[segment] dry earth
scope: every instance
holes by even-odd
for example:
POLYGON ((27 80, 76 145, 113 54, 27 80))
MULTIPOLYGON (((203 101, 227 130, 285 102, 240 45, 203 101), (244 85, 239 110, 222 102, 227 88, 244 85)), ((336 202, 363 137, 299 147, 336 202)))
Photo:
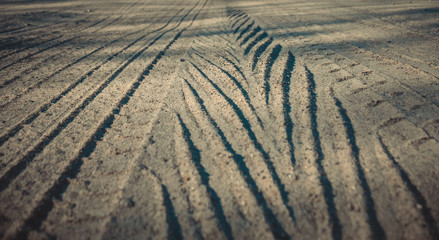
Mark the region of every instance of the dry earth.
POLYGON ((31 1, 1 0, 0 8, 0 239, 365 239, 439 239, 439 1, 391 1, 255 0, 250 1, 196 0, 31 1))

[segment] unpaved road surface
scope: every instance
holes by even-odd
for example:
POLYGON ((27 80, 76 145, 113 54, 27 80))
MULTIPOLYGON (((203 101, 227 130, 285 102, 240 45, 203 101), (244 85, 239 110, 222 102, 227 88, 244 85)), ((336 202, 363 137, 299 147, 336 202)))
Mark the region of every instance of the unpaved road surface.
POLYGON ((310 0, 239 1, 205 0, 26 1, 2 0, 0 8, 0 239, 350 239, 439 239, 439 3, 435 1, 328 1, 310 0))

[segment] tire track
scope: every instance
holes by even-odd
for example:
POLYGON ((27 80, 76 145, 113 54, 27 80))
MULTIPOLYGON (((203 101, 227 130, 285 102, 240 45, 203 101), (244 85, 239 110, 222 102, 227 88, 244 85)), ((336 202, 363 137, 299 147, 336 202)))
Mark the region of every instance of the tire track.
POLYGON ((249 20, 250 22, 250 18, 246 18, 242 23, 237 26, 233 32, 235 34, 237 34, 242 26, 244 26, 249 20))
POLYGON ((316 85, 314 80, 314 76, 305 66, 305 71, 307 72, 308 86, 308 98, 310 106, 308 110, 310 115, 311 129, 314 140, 315 147, 315 151, 317 155, 316 163, 319 174, 319 180, 324 192, 324 196, 327 207, 327 210, 330 222, 332 225, 332 239, 337 240, 342 239, 342 226, 340 222, 334 200, 334 190, 332 185, 330 181, 327 177, 326 171, 323 165, 323 161, 325 157, 322 150, 318 128, 317 115, 317 104, 316 85))
MULTIPOLYGON (((136 171, 140 171, 135 165, 139 165, 141 171, 151 169, 161 175, 160 169, 151 162, 140 163, 141 152, 146 148, 142 146, 146 144, 144 139, 148 139, 147 135, 154 131, 153 124, 162 120, 157 116, 164 106, 162 99, 167 98, 171 83, 163 86, 161 74, 165 68, 175 66, 169 56, 165 55, 157 64, 154 71, 149 76, 150 81, 141 84, 132 97, 116 116, 114 122, 108 127, 102 140, 96 142, 96 147, 89 157, 85 158, 80 172, 76 178, 70 181, 78 184, 70 184, 63 196, 63 201, 52 210, 41 229, 49 228, 52 222, 57 221, 66 222, 65 218, 61 217, 67 214, 72 218, 90 222, 90 226, 82 226, 78 223, 69 224, 69 230, 59 226, 54 229, 50 230, 50 234, 57 235, 69 231, 85 233, 91 231, 97 234, 93 238, 100 239, 102 234, 106 235, 110 232, 119 238, 126 238, 123 228, 118 227, 118 223, 122 224, 132 218, 125 213, 130 211, 134 219, 139 213, 146 214, 142 205, 145 201, 142 196, 142 191, 134 190, 134 195, 125 194, 132 190, 133 183, 129 183, 134 175, 135 182, 139 181, 136 171), (84 212, 91 212, 85 216, 82 211, 77 211, 72 215, 69 208, 62 207, 66 204, 74 204, 80 206, 86 206, 84 212), (90 217, 100 216, 103 220, 97 221, 90 221, 90 217), (101 192, 113 192, 112 196, 101 196, 101 192), (118 138, 124 142, 130 141, 130 145, 113 141, 118 138), (123 167, 119 164, 125 159, 131 159, 123 167), (111 225, 114 229, 103 229, 107 225, 111 225), (95 162, 101 162, 96 170, 95 162), (115 167, 120 174, 114 175, 115 167), (101 186, 94 190, 93 186, 101 186), (99 178, 95 178, 98 171, 99 178), (81 198, 75 197, 79 193, 81 198), (110 153, 104 154, 110 149, 110 153), (120 215, 126 216, 120 219, 120 215), (107 203, 102 206, 102 202, 107 203), (114 215, 116 211, 120 213, 114 215), (134 208, 138 210, 133 212, 134 208)), ((162 184, 166 186, 175 203, 175 189, 169 184, 168 177, 162 176, 162 184)), ((136 229, 136 233, 148 232, 145 227, 141 229, 135 228, 143 222, 134 222, 132 229, 136 229)), ((176 202, 176 211, 181 213, 181 202, 176 202)), ((146 223, 148 228, 156 228, 152 221, 146 223)), ((170 51, 185 45, 178 42, 170 51)), ((183 207, 189 209, 195 207, 189 204, 183 207)), ((188 224, 180 219, 183 228, 188 224)), ((169 81, 175 76, 168 76, 169 81)), ((136 188, 140 187, 137 182, 136 188)), ((167 218, 164 213, 163 219, 167 218)))
POLYGON ((245 49, 244 51, 244 55, 247 55, 253 47, 269 35, 265 32, 263 32, 250 43, 248 45, 245 49))
MULTIPOLYGON (((40 40, 40 41, 33 44, 14 51, 1 51, 3 52, 1 53, 6 52, 0 56, 0 60, 4 60, 3 59, 19 53, 27 50, 32 49, 47 42, 55 40, 60 38, 64 35, 60 35, 58 36, 46 39, 42 39, 37 37, 32 38, 32 37, 26 39, 25 41, 27 42, 35 40, 40 40)), ((26 33, 29 35, 33 35, 38 33, 29 33, 29 31, 37 30, 35 29, 24 29, 26 30, 11 33, 11 35, 16 35, 26 33)), ((80 19, 75 21, 75 23, 84 23, 90 16, 80 19)), ((92 26, 93 24, 92 25, 82 26, 83 30, 87 28, 92 26)), ((79 29, 74 32, 79 32, 81 28, 81 26, 77 27, 78 26, 72 26, 77 28, 79 29)), ((48 25, 44 27, 52 27, 54 26, 52 25, 48 25)), ((64 25, 62 24, 66 25, 66 23, 62 23, 57 25, 64 25)), ((44 28, 42 27, 37 28, 39 29, 44 28)), ((64 27, 67 28, 69 27, 64 27)), ((42 32, 45 33, 47 32, 42 32)))
POLYGON ((401 165, 396 161, 394 156, 390 152, 387 146, 384 144, 381 136, 379 136, 378 139, 380 143, 383 150, 399 174, 407 188, 420 206, 421 206, 421 212, 426 223, 429 233, 433 239, 437 239, 439 236, 438 225, 436 221, 432 215, 430 209, 427 205, 425 198, 412 181, 407 173, 401 165))
POLYGON ((203 71, 191 62, 190 63, 199 73, 204 79, 208 81, 213 88, 223 97, 233 110, 239 119, 241 123, 252 143, 257 151, 260 152, 274 182, 278 189, 280 193, 281 198, 284 205, 288 211, 290 218, 295 222, 294 212, 292 208, 288 204, 288 194, 285 190, 284 184, 281 181, 272 162, 270 161, 270 157, 261 144, 258 140, 253 130, 252 126, 238 105, 223 92, 203 71))
POLYGON ((211 186, 209 182, 209 174, 204 167, 201 162, 200 150, 197 148, 191 138, 191 134, 189 130, 179 115, 177 115, 178 120, 183 134, 184 141, 185 141, 190 152, 190 157, 192 162, 195 166, 201 179, 201 182, 206 190, 209 197, 211 203, 214 209, 215 215, 219 222, 220 228, 224 233, 227 239, 234 239, 232 235, 231 227, 225 216, 221 202, 221 199, 216 192, 211 186))
POLYGON ((38 46, 46 43, 49 42, 53 41, 62 37, 63 36, 55 36, 57 37, 50 38, 42 41, 30 46, 24 48, 11 53, 6 54, 2 56, 0 56, 0 60, 2 60, 13 55, 27 50, 32 49, 38 46))
POLYGON ((253 239, 257 237, 262 237, 266 239, 274 239, 271 232, 262 208, 250 188, 242 187, 247 185, 245 180, 236 163, 223 144, 220 137, 217 133, 215 128, 210 125, 210 120, 206 115, 202 107, 199 103, 191 88, 186 84, 186 80, 182 78, 182 93, 186 103, 181 113, 187 115, 190 120, 186 122, 191 124, 192 134, 195 135, 193 139, 200 148, 200 153, 206 168, 207 169, 212 169, 210 179, 214 188, 218 189, 218 193, 224 201, 224 208, 225 214, 230 221, 232 228, 234 238, 248 238, 253 239), (219 147, 219 149, 209 147, 207 139, 209 139, 214 145, 219 147), (226 183, 230 188, 225 188, 221 187, 226 183), (213 159, 210 156, 218 156, 213 159), (219 172, 214 170, 219 168, 219 172))
MULTIPOLYGON (((119 38, 103 45, 95 49, 81 57, 66 65, 60 68, 51 74, 47 77, 35 83, 33 81, 29 86, 24 86, 26 82, 21 81, 15 85, 19 85, 19 88, 25 88, 14 91, 19 93, 14 94, 13 98, 6 101, 1 104, 0 107, 4 107, 11 102, 15 102, 19 98, 28 93, 34 88, 38 88, 44 83, 55 76, 67 70, 77 64, 81 62, 91 56, 99 52, 103 49, 110 45, 115 43, 122 38, 119 38)), ((6 92, 10 92, 12 87, 6 88, 9 85, 22 78, 22 75, 18 75, 11 79, 6 81, 0 85, 0 89, 4 90, 6 92)), ((32 81, 27 81, 30 82, 32 81)))
POLYGON ((360 161, 359 153, 359 149, 356 142, 355 131, 352 125, 352 123, 347 113, 346 109, 344 109, 341 102, 334 96, 332 96, 339 111, 339 113, 343 121, 346 133, 351 150, 355 160, 355 166, 357 171, 357 175, 364 193, 364 198, 368 220, 372 233, 374 239, 386 239, 386 235, 383 228, 379 222, 377 218, 374 201, 372 195, 370 187, 366 179, 364 169, 360 161))
POLYGON ((274 47, 273 47, 271 52, 266 62, 266 64, 264 74, 264 84, 265 100, 267 107, 269 104, 270 84, 270 79, 271 71, 272 67, 279 56, 280 53, 282 49, 282 46, 278 44, 274 47))
POLYGON ((234 28, 240 21, 244 20, 246 20, 242 23, 245 24, 245 22, 249 20, 248 16, 245 14, 243 15, 239 18, 231 25, 231 29, 235 29, 234 28))
MULTIPOLYGON (((46 103, 39 107, 37 110, 30 114, 14 126, 7 130, 5 134, 0 137, 0 147, 9 139, 17 134, 25 125, 29 125, 31 123, 41 114, 45 112, 52 106, 60 101, 64 97, 68 94, 75 88, 85 81, 87 78, 91 76, 104 65, 131 47, 135 44, 142 40, 146 37, 167 27, 170 23, 183 9, 181 9, 167 22, 161 27, 138 38, 134 41, 127 45, 121 50, 108 57, 102 64, 98 65, 83 75, 76 81, 71 84, 57 96, 52 98, 46 103)), ((133 35, 138 32, 137 30, 133 35)), ((114 41, 118 41, 118 39, 114 41)))
POLYGON ((200 54, 196 52, 194 53, 200 58, 207 62, 211 65, 218 69, 223 73, 231 80, 234 82, 234 83, 238 88, 245 100, 250 108, 252 112, 256 117, 259 124, 262 129, 264 128, 262 121, 258 115, 255 108, 254 107, 250 100, 249 95, 247 92, 235 77, 234 77, 228 72, 214 63, 204 57, 200 54))
MULTIPOLYGON (((74 37, 70 40, 62 42, 58 45, 51 47, 52 50, 47 57, 43 58, 44 59, 32 62, 38 62, 23 70, 19 69, 14 77, 9 79, 5 77, 3 82, 0 84, 0 88, 5 88, 10 84, 22 78, 23 75, 29 75, 34 72, 38 70, 43 66, 49 62, 60 61, 62 62, 62 57, 57 55, 63 55, 63 48, 59 49, 55 48, 68 42, 81 39, 79 35, 74 37)), ((1 104, 3 106, 9 102, 14 101, 22 95, 27 93, 29 88, 37 88, 44 82, 56 75, 70 68, 83 60, 88 57, 98 52, 123 38, 121 37, 117 39, 106 43, 102 46, 97 47, 90 52, 58 69, 56 71, 45 78, 32 85, 24 84, 22 80, 19 87, 15 86, 18 89, 13 92, 20 91, 20 94, 16 94, 13 99, 9 99, 9 101, 1 104), (27 88, 23 87, 27 86, 27 88)), ((97 31, 104 28, 109 26, 120 18, 120 16, 115 19, 109 23, 103 26, 99 29, 97 31)), ((74 49, 74 46, 67 47, 67 51, 74 49)), ((129 36, 138 32, 138 31, 126 35, 129 36)), ((10 91, 10 88, 4 90, 10 91)), ((7 73, 11 72, 11 68, 7 73)), ((22 62, 21 60, 18 62, 22 62)))
MULTIPOLYGON (((83 159, 87 157, 92 153, 96 146, 96 142, 100 140, 111 126, 114 120, 115 116, 119 113, 121 108, 127 104, 139 86, 154 68, 157 63, 171 46, 180 38, 182 33, 188 29, 193 23, 200 12, 205 7, 206 1, 194 16, 190 23, 176 34, 170 42, 166 45, 164 49, 160 51, 147 67, 143 71, 139 78, 135 81, 117 104, 115 108, 111 111, 112 113, 106 116, 102 122, 83 146, 76 157, 65 167, 63 172, 49 189, 44 194, 44 196, 38 205, 27 219, 24 224, 27 228, 22 230, 17 233, 16 238, 26 237, 30 230, 37 230, 45 219, 53 207, 53 199, 60 199, 64 191, 69 185, 69 179, 74 179, 79 172, 83 163, 83 159)), ((158 40, 166 33, 171 31, 179 26, 188 15, 199 3, 197 3, 181 20, 177 25, 177 26, 158 36, 150 45, 154 44, 158 40)), ((71 122, 75 116, 71 116, 71 122)), ((116 71, 117 74, 120 71, 116 71)))
POLYGON ((117 213, 112 214, 111 219, 106 226, 106 232, 98 239, 110 239, 115 237, 123 239, 128 237, 132 239, 142 239, 146 236, 153 236, 159 239, 164 239, 179 235, 181 227, 177 217, 173 215, 170 207, 171 203, 175 214, 175 206, 173 205, 172 198, 165 199, 170 194, 164 195, 163 187, 167 188, 159 177, 157 173, 143 164, 139 164, 130 179, 130 184, 136 191, 148 191, 150 197, 146 199, 142 199, 132 195, 132 192, 124 191, 124 197, 131 200, 132 204, 127 207, 120 207, 117 213), (180 225, 175 225, 174 229, 168 229, 168 222, 173 222, 180 225), (142 222, 142 216, 150 221, 142 222), (165 213, 169 211, 169 218, 165 213), (157 212, 165 214, 155 214, 157 212), (172 234, 174 231, 175 235, 172 234))
POLYGON ((260 26, 256 26, 258 27, 252 29, 254 30, 243 39, 244 40, 240 43, 240 47, 241 46, 245 45, 248 41, 261 31, 261 27, 260 26))
POLYGON ((290 159, 293 166, 295 166, 296 162, 294 151, 293 134, 293 127, 294 125, 290 116, 291 112, 290 93, 291 75, 295 65, 295 58, 293 54, 288 50, 288 56, 283 75, 282 89, 283 97, 282 95, 283 105, 284 125, 286 136, 286 141, 288 142, 290 159))
POLYGON ((271 44, 273 42, 273 38, 271 36, 267 41, 260 45, 255 52, 254 57, 253 55, 252 67, 252 71, 254 71, 259 60, 261 56, 267 49, 271 44))
MULTIPOLYGON (((420 83, 424 84, 432 89, 438 89, 438 78, 435 76, 417 69, 409 65, 397 62, 397 61, 384 57, 369 50, 360 47, 354 44, 346 44, 351 51, 339 51, 323 48, 322 51, 327 52, 327 55, 338 54, 347 58, 356 58, 362 61, 356 64, 361 65, 357 68, 363 67, 364 71, 360 74, 354 74, 361 79, 371 78, 370 74, 374 75, 377 82, 388 81, 394 83, 392 84, 398 83, 403 87, 424 99, 423 101, 428 102, 439 108, 439 100, 433 90, 427 91, 423 88, 419 88, 420 83), (382 65, 378 65, 381 63, 385 63, 394 66, 392 71, 386 71, 386 73, 379 70, 382 69, 382 65), (363 53, 353 55, 351 52, 363 53), (415 74, 412 78, 408 72, 415 74), (406 74, 396 74, 403 72, 406 74), (378 72, 380 76, 376 76, 378 72), (424 92, 424 95, 420 92, 424 92)), ((328 39, 332 41, 336 41, 333 37, 328 39)), ((356 71, 348 70, 353 73, 356 71)))
MULTIPOLYGON (((34 157, 38 154, 68 125, 81 111, 83 109, 99 95, 113 80, 117 78, 122 71, 142 54, 151 46, 155 44, 163 35, 179 26, 177 26, 160 34, 144 47, 126 61, 104 81, 90 94, 73 110, 62 120, 57 123, 56 127, 52 129, 49 133, 44 134, 40 140, 32 149, 27 151, 27 152, 17 164, 5 172, 5 168, 3 168, 3 173, 0 179, 0 192, 6 188, 12 180, 16 178, 27 166, 29 162, 33 161, 34 157)), ((47 111, 49 107, 59 101, 65 95, 61 94, 57 98, 53 99, 34 113, 21 124, 16 126, 8 134, 1 137, 0 146, 20 131, 24 126, 24 124, 28 125, 42 113, 47 111)), ((181 11, 181 9, 177 14, 172 17, 164 26, 152 32, 153 33, 164 29, 181 11)), ((68 90, 69 91, 75 86, 71 86, 68 90)), ((6 164, 3 160, 2 165, 6 164)), ((139 41, 144 37, 140 37, 139 41)), ((80 81, 85 80, 81 78, 80 81)), ((77 82, 77 85, 81 82, 77 82)), ((148 34, 143 36, 146 37, 148 34)))
MULTIPOLYGON (((171 11, 162 3, 146 7, 146 15, 153 13, 163 17, 162 9, 176 14, 162 29, 151 32, 140 31, 95 53, 77 64, 76 68, 93 63, 73 78, 67 79, 57 91, 30 91, 8 106, 2 125, 7 127, 0 135, 0 216, 0 239, 67 238, 88 233, 90 238, 169 239, 271 239, 366 238, 386 239, 438 237, 436 194, 437 187, 432 183, 436 178, 437 132, 434 84, 426 92, 419 89, 433 79, 402 64, 372 59, 384 55, 344 50, 336 51, 319 41, 326 33, 320 22, 303 23, 318 6, 318 11, 332 5, 298 4, 283 8, 272 3, 266 5, 213 2, 203 16, 198 15, 207 5, 194 0, 178 12, 174 5, 171 11), (264 7, 280 10, 279 16, 293 16, 291 11, 297 12, 293 19, 314 31, 309 37, 298 28, 293 30, 264 28, 264 7), (258 16, 253 20, 243 11, 225 6, 229 4, 254 10, 258 16), (36 104, 32 102, 31 93, 52 93, 36 104), (282 41, 271 30, 299 37, 282 41), (109 54, 95 62, 90 59, 104 52, 109 54), (407 71, 395 84, 391 77, 400 75, 407 71), (12 111, 20 103, 28 104, 12 111), (368 61, 359 64, 352 59, 368 61), (399 73, 389 73, 390 68, 399 73)), ((145 26, 138 14, 129 14, 132 27, 130 32, 145 26)), ((86 32, 91 33, 107 23, 122 21, 115 14, 86 32)), ((148 26, 160 27, 166 22, 153 17, 159 24, 148 26)), ((55 83, 60 76, 55 76, 46 83, 55 83)), ((328 23, 328 32, 335 29, 328 23)))
MULTIPOLYGON (((64 120, 60 121, 56 128, 43 138, 43 141, 39 142, 36 146, 25 155, 20 162, 9 170, 0 179, 0 192, 4 190, 9 184, 15 178, 26 168, 28 163, 32 161, 35 156, 39 153, 71 122, 78 116, 80 112, 88 106, 113 80, 117 78, 122 71, 135 60, 150 47, 156 43, 162 36, 178 27, 193 9, 193 7, 181 20, 176 26, 160 34, 147 45, 130 58, 121 66, 97 88, 94 92, 84 99, 82 103, 69 114, 64 120)), ((165 51, 178 39, 182 32, 179 32, 173 40, 156 57, 142 74, 143 78, 147 76, 147 75, 153 67, 164 54, 165 51)), ((137 80, 132 91, 133 93, 143 79, 137 80)), ((131 97, 132 93, 127 95, 131 97)), ((162 28, 160 30, 167 26, 167 24, 162 28)))
POLYGON ((178 219, 175 213, 174 207, 171 200, 170 195, 165 185, 161 184, 163 194, 164 204, 166 208, 166 219, 168 231, 168 239, 183 239, 183 237, 181 227, 178 221, 178 219))
MULTIPOLYGON (((403 181, 395 178, 397 172, 385 164, 377 164, 377 162, 388 161, 387 157, 375 158, 386 155, 379 150, 372 148, 370 143, 380 144, 367 137, 381 125, 384 127, 403 121, 403 115, 393 106, 368 88, 355 94, 352 90, 359 89, 366 86, 353 76, 344 81, 346 76, 352 76, 342 69, 338 71, 330 72, 334 69, 339 69, 339 66, 326 58, 315 54, 311 56, 311 51, 309 59, 317 59, 314 65, 315 70, 319 68, 319 74, 332 73, 325 76, 326 89, 332 89, 332 85, 338 84, 337 89, 340 96, 349 96, 349 108, 356 113, 351 114, 356 121, 360 130, 358 137, 356 131, 355 138, 360 142, 356 143, 358 150, 362 143, 363 153, 366 152, 373 154, 361 154, 362 167, 363 175, 369 177, 369 183, 365 183, 361 181, 357 168, 355 166, 351 175, 360 180, 359 185, 363 191, 358 193, 363 196, 359 201, 364 202, 364 212, 369 215, 377 215, 382 229, 386 229, 385 235, 389 238, 410 238, 416 236, 423 238, 427 236, 422 230, 426 224, 422 219, 422 215, 417 211, 416 202, 411 200, 410 193, 403 189, 404 185, 403 181), (371 209, 371 205, 367 203, 368 199, 364 184, 369 185, 372 190, 370 198, 375 202, 378 210, 371 209), (379 173, 374 170, 375 177, 371 177, 370 169, 381 169, 379 173), (402 226, 406 226, 405 232, 394 232, 402 226), (366 105, 370 108, 375 108, 371 111, 363 112, 366 105), (385 118, 389 118, 387 122, 385 118), (374 152, 377 156, 373 156, 374 152), (392 179, 389 183, 388 179, 392 179)), ((367 225, 363 226, 371 229, 371 234, 377 234, 373 227, 369 216, 363 216, 364 221, 367 225)), ((344 222, 346 234, 353 233, 348 229, 353 227, 350 223, 344 222)), ((356 160, 351 150, 352 146, 349 143, 349 155, 353 157, 351 161, 355 164, 356 160)), ((344 132, 346 132, 346 121, 341 117, 344 132)), ((338 127, 334 127, 332 133, 341 131, 338 127)), ((340 56, 329 55, 329 56, 340 59, 340 56)), ((338 152, 344 152, 340 145, 338 152)), ((350 209, 357 209, 354 203, 350 209)), ((330 100, 336 101, 331 97, 325 96, 330 100)), ((392 136, 392 133, 388 132, 386 136, 392 136)), ((353 217, 354 213, 349 213, 349 217, 353 217)), ((331 159, 331 150, 327 150, 329 154, 331 159)), ((334 138, 334 136, 326 136, 326 138, 334 138)), ((340 212, 342 215, 344 210, 340 208, 340 212)), ((322 91, 323 96, 328 91, 322 91)), ((335 185, 337 185, 337 179, 334 179, 335 185)), ((354 193, 348 191, 349 196, 354 193)), ((324 109, 328 112, 328 106, 324 109)), ((349 140, 349 134, 345 137, 349 140)), ((349 175, 343 178, 349 179, 349 175)), ((322 129, 329 125, 327 123, 322 129)), ((351 63, 344 62, 348 65, 351 63)), ((404 129, 401 125, 399 128, 404 129)), ((346 221, 342 217, 342 221, 346 221)), ((334 109, 339 112, 340 110, 334 109)))
MULTIPOLYGON (((14 65, 41 53, 54 49, 59 46, 73 41, 81 37, 78 35, 72 37, 68 36, 73 34, 70 33, 67 35, 55 37, 53 40, 61 39, 60 40, 62 41, 52 44, 53 45, 47 44, 49 46, 46 46, 46 43, 51 43, 52 40, 44 42, 35 46, 24 49, 23 51, 31 49, 38 47, 39 50, 35 52, 25 55, 27 56, 20 57, 16 60, 12 60, 12 61, 5 60, 4 62, 9 64, 0 67, 0 71, 1 71, 10 67, 14 65), (64 37, 67 36, 67 39, 63 39, 61 38, 66 38, 64 37)), ((78 33, 86 31, 86 30, 94 28, 107 20, 111 17, 107 17, 100 21, 94 23, 90 25, 86 26, 82 29, 77 31, 76 33, 78 33)), ((114 22, 108 22, 103 26, 91 32, 96 32, 108 26, 114 22)), ((18 53, 23 52, 22 51, 18 51, 20 52, 14 53, 14 55, 18 53)), ((7 55, 5 58, 8 57, 7 55)))
MULTIPOLYGON (((27 56, 22 57, 17 60, 10 62, 6 60, 3 62, 5 62, 9 63, 5 65, 0 67, 0 71, 2 71, 18 63, 25 61, 25 60, 44 52, 51 50, 59 46, 73 41, 79 38, 79 35, 71 38, 61 40, 61 41, 51 45, 47 46, 46 47, 46 43, 50 43, 52 41, 46 41, 42 44, 36 46, 45 45, 39 48, 43 48, 38 50, 37 51, 26 55, 27 56)), ((54 40, 60 39, 64 36, 60 36, 53 39, 54 40)), ((31 47, 33 48, 29 48, 27 49, 32 49, 36 47, 31 47)))
POLYGON ((242 71, 236 64, 237 63, 235 63, 228 58, 223 56, 219 56, 231 65, 240 75, 247 85, 248 85, 248 81, 246 77, 242 71))
MULTIPOLYGON (((414 89, 405 83, 401 82, 400 78, 393 78, 389 76, 382 75, 378 70, 379 68, 372 69, 365 65, 351 59, 353 55, 345 54, 341 54, 335 51, 328 49, 324 49, 324 52, 328 55, 328 59, 337 63, 337 65, 342 66, 339 68, 346 71, 353 77, 355 77, 362 82, 369 89, 374 91, 381 96, 381 99, 391 103, 408 117, 410 121, 419 127, 422 127, 423 122, 435 117, 425 113, 420 116, 417 116, 418 111, 423 111, 423 107, 429 106, 431 108, 439 110, 434 102, 434 97, 420 94, 414 89), (411 116, 416 115, 416 118, 411 116)), ((352 78, 340 78, 340 81, 344 81, 352 78)), ((430 87, 434 90, 434 84, 430 87)), ((378 102, 374 104, 380 104, 378 102)))
POLYGON ((237 40, 240 40, 243 36, 245 34, 252 28, 255 23, 253 20, 250 24, 249 24, 242 30, 237 38, 237 40))
POLYGON ((185 80, 186 85, 187 85, 204 113, 220 138, 222 143, 226 149, 231 155, 240 172, 264 213, 265 219, 271 230, 273 234, 276 239, 283 239, 288 238, 288 235, 281 225, 272 211, 268 206, 267 202, 260 191, 255 181, 251 175, 250 171, 245 162, 243 157, 235 151, 223 132, 207 110, 203 100, 200 97, 197 92, 187 80, 185 80))

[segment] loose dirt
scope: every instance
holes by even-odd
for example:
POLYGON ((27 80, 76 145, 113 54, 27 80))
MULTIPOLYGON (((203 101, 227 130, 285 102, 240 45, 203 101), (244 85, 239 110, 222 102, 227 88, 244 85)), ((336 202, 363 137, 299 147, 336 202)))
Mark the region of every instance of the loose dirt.
POLYGON ((439 5, 438 1, 277 0, 271 1, 254 0, 224 1, 199 0, 35 1, 2 0, 0 8, 0 239, 343 239, 439 239, 439 5))

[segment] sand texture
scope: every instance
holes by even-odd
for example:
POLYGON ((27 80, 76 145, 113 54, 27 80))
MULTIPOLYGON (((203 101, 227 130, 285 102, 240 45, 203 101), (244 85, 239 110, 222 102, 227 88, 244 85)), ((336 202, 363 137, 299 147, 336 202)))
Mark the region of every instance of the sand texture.
POLYGON ((0 239, 310 239, 357 239, 439 239, 439 1, 317 0, 160 0, 30 1, 0 0, 0 239))

